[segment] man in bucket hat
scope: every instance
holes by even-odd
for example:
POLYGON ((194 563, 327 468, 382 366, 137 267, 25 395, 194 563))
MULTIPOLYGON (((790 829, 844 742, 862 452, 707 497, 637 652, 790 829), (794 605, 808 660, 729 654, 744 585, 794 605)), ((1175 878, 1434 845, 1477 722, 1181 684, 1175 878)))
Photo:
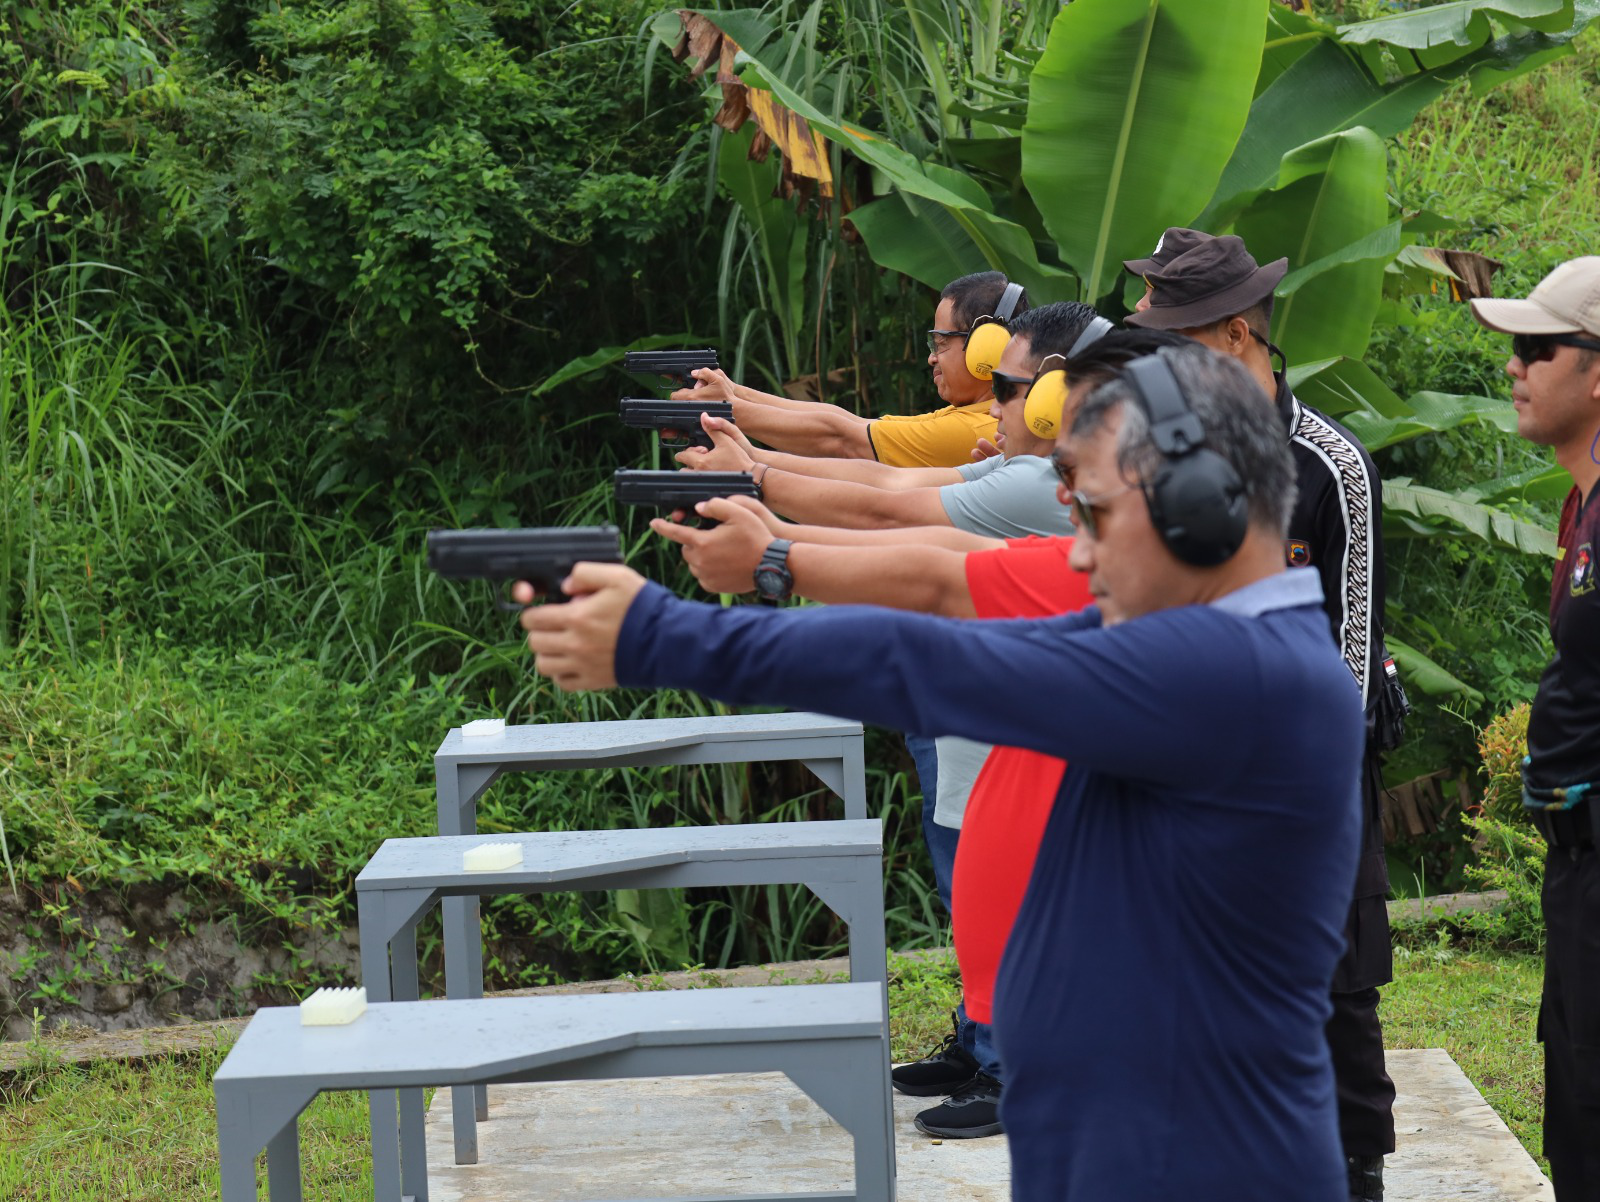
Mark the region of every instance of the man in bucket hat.
POLYGON ((1512 336, 1512 354, 1507 363, 1520 436, 1550 448, 1574 481, 1561 515, 1551 599, 1551 631, 1556 654, 1540 681, 1528 724, 1528 756, 1524 764, 1524 804, 1548 844, 1542 899, 1547 939, 1539 1034, 1545 1048, 1544 1147, 1557 1197, 1564 1202, 1600 1197, 1600 861, 1595 852, 1600 829, 1600 797, 1600 590, 1595 559, 1600 547, 1600 503, 1592 503, 1600 471, 1600 256, 1571 260, 1555 268, 1526 299, 1474 299, 1471 307, 1481 325, 1512 336))
POLYGON ((1393 1085, 1385 1070, 1378 987, 1392 979, 1392 956, 1386 906, 1389 885, 1382 841, 1382 784, 1378 755, 1396 744, 1406 703, 1383 642, 1384 587, 1380 480, 1369 455, 1349 431, 1295 399, 1282 372, 1273 371, 1272 356, 1283 356, 1269 339, 1274 290, 1288 272, 1286 258, 1260 266, 1240 238, 1170 228, 1150 258, 1125 262, 1127 269, 1145 280, 1148 291, 1127 325, 1178 332, 1239 361, 1254 377, 1280 413, 1296 471, 1298 493, 1289 524, 1285 558, 1291 567, 1316 569, 1322 580, 1324 603, 1339 650, 1362 692, 1369 734, 1362 767, 1362 853, 1346 930, 1347 947, 1331 985, 1332 1012, 1326 1030, 1336 1078, 1340 1124, 1352 1202, 1377 1202, 1383 1198, 1382 1157, 1394 1151, 1393 1085))

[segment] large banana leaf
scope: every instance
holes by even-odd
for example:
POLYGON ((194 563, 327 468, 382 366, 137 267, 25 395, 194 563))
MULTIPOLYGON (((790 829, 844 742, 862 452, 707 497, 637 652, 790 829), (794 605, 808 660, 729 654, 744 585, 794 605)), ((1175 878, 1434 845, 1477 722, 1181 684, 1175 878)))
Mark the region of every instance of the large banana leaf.
POLYGON ((1560 466, 1542 465, 1527 471, 1508 476, 1503 476, 1479 486, 1463 490, 1461 494, 1491 505, 1513 500, 1558 502, 1565 498, 1573 487, 1572 476, 1560 466))
MULTIPOLYGON (((881 136, 823 113, 756 60, 743 52, 736 56, 744 83, 771 90, 779 102, 806 119, 812 128, 873 167, 898 191, 942 207, 970 240, 975 252, 974 260, 964 264, 962 273, 990 268, 1004 272, 1043 299, 1076 295, 1071 274, 1041 262, 1032 238, 1024 227, 996 216, 982 187, 966 175, 935 164, 924 164, 881 136)), ((918 237, 915 227, 901 231, 902 238, 918 237)))
POLYGON ((1478 93, 1571 51, 1570 39, 1600 13, 1600 0, 1579 0, 1580 19, 1572 28, 1555 34, 1529 33, 1501 38, 1436 69, 1407 75, 1390 83, 1381 83, 1361 61, 1333 41, 1325 38, 1290 63, 1255 100, 1242 133, 1209 204, 1196 223, 1199 228, 1222 230, 1255 195, 1272 185, 1284 154, 1326 135, 1364 125, 1385 139, 1407 130, 1419 112, 1461 78, 1469 78, 1478 93))
POLYGON ((1363 413, 1385 418, 1405 418, 1412 410, 1363 361, 1353 358, 1335 358, 1290 365, 1287 374, 1290 385, 1299 401, 1344 422, 1346 414, 1363 413))
POLYGON ((1468 534, 1494 545, 1524 553, 1553 558, 1556 552, 1556 540, 1553 531, 1520 520, 1461 495, 1419 485, 1404 476, 1383 481, 1384 524, 1386 536, 1432 536, 1444 530, 1468 534))
POLYGON ((1269 6, 1267 32, 1254 93, 1258 96, 1297 60, 1323 42, 1333 37, 1334 29, 1308 14, 1298 13, 1279 4, 1273 4, 1269 6))
POLYGON ((1505 19, 1551 34, 1570 28, 1574 19, 1574 0, 1456 0, 1450 3, 1385 16, 1340 27, 1337 35, 1347 44, 1356 45, 1375 42, 1419 52, 1454 46, 1461 53, 1485 44, 1493 34, 1490 18, 1505 19))
POLYGON ((1386 635, 1385 642, 1406 682, 1413 685, 1422 693, 1429 696, 1461 695, 1475 702, 1484 700, 1481 693, 1408 644, 1390 635, 1386 635))
POLYGON ((1027 121, 1023 130, 1023 176, 1048 230, 1084 283, 1081 299, 1092 301, 1115 289, 1122 259, 1146 253, 1168 225, 1187 224, 1207 204, 1243 126, 1260 64, 1266 25, 1266 5, 1259 0, 1077 0, 1059 13, 1031 79, 1027 121))
POLYGON ((1408 399, 1409 414, 1394 416, 1352 412, 1341 419, 1370 452, 1416 437, 1475 423, 1490 424, 1506 432, 1515 432, 1515 414, 1507 402, 1479 396, 1460 396, 1425 391, 1408 399))
MULTIPOLYGON (((1371 131, 1361 127, 1319 140, 1284 157, 1276 188, 1262 195, 1233 225, 1259 263, 1287 256, 1292 270, 1338 255, 1389 225, 1385 148, 1381 139, 1371 131)), ((1373 258, 1359 258, 1327 268, 1278 301, 1274 317, 1274 336, 1292 360, 1312 360, 1343 355, 1357 358, 1364 353, 1381 298, 1385 261, 1373 258)))

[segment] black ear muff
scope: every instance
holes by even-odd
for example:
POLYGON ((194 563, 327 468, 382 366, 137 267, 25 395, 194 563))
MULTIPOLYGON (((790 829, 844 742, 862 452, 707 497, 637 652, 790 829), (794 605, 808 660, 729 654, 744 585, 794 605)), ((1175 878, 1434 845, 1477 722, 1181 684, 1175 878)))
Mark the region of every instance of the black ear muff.
POLYGON ((1153 441, 1165 462, 1143 486, 1150 517, 1167 548, 1181 561, 1196 566, 1217 566, 1232 558, 1244 541, 1248 525, 1248 501, 1244 485, 1235 468, 1216 452, 1203 447, 1204 430, 1170 367, 1159 353, 1130 362, 1122 371, 1149 416, 1153 441))
POLYGON ((984 315, 975 320, 966 335, 965 362, 968 372, 976 379, 988 381, 1011 337, 1006 324, 1012 317, 1023 293, 1022 285, 1007 282, 994 314, 984 315))

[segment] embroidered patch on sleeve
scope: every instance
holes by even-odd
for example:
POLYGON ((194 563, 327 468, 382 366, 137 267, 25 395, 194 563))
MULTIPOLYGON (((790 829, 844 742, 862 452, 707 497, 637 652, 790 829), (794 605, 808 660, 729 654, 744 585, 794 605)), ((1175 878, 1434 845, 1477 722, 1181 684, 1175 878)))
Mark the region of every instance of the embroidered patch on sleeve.
POLYGON ((1571 596, 1580 596, 1592 592, 1595 588, 1594 558, 1591 544, 1582 544, 1576 548, 1572 566, 1570 581, 1571 596))
POLYGON ((1290 539, 1287 543, 1287 562, 1290 567, 1303 567, 1311 564, 1311 551, 1308 543, 1304 540, 1290 539))

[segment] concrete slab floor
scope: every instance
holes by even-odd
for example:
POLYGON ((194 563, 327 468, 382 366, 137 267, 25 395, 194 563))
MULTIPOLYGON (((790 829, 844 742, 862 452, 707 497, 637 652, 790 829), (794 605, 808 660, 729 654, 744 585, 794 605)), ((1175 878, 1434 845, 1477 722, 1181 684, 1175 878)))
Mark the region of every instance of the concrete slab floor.
MULTIPOLYGON (((448 1091, 440 1091, 427 1119, 430 1192, 433 1202, 587 1202, 604 1199, 850 1189, 852 1146, 844 1132, 781 1074, 491 1086, 489 1120, 479 1126, 480 1164, 454 1166, 448 1091)), ((1398 1151, 1386 1165, 1387 1202, 1553 1202, 1554 1194, 1532 1160, 1443 1049, 1390 1052, 1389 1067, 1397 1086, 1398 1151)), ((911 1118, 931 1101, 896 1095, 899 1202, 1002 1202, 1009 1197, 1009 1162, 1005 1138, 935 1142, 915 1130, 911 1118)))

